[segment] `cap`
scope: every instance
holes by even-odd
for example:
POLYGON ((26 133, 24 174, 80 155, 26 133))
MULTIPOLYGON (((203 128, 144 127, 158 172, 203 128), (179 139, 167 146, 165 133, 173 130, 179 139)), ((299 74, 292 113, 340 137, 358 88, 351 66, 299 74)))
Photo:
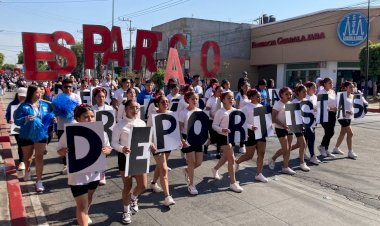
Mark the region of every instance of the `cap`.
POLYGON ((19 97, 20 96, 26 97, 27 95, 27 88, 23 87, 21 87, 17 89, 17 93, 19 97))

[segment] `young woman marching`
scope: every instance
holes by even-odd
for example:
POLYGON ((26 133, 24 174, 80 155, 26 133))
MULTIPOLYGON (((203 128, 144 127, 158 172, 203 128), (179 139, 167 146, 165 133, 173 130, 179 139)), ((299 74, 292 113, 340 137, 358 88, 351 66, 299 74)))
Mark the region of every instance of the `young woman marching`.
MULTIPOLYGON (((306 143, 303 131, 299 133, 295 133, 296 138, 297 140, 296 144, 291 147, 291 150, 299 149, 299 153, 300 165, 301 170, 306 171, 304 172, 310 171, 310 169, 307 165, 304 160, 306 143)), ((302 103, 300 102, 306 100, 306 87, 302 84, 295 87, 295 97, 292 102, 293 103, 302 103)))
POLYGON ((190 146, 186 143, 187 134, 188 126, 188 121, 192 113, 198 111, 203 111, 196 107, 199 100, 199 96, 195 92, 191 91, 184 94, 184 98, 188 105, 185 109, 179 112, 179 119, 180 129, 182 136, 182 146, 183 144, 182 152, 186 154, 187 166, 183 170, 185 177, 186 182, 188 182, 188 190, 191 195, 197 195, 198 191, 194 185, 194 170, 201 165, 203 160, 203 156, 202 145, 190 146))
MULTIPOLYGON (((147 174, 145 173, 139 175, 131 176, 125 176, 126 160, 126 155, 133 151, 128 148, 129 144, 129 136, 131 136, 132 128, 135 127, 144 127, 146 126, 145 122, 138 117, 140 109, 140 105, 134 100, 127 100, 124 105, 125 108, 126 118, 122 120, 116 124, 113 130, 112 139, 112 147, 118 152, 118 166, 123 182, 124 188, 123 186, 122 197, 123 201, 124 209, 122 216, 122 222, 126 224, 131 223, 131 213, 135 214, 139 211, 138 204, 138 195, 144 192, 147 186, 147 174), (133 176, 135 179, 137 184, 131 193, 132 187, 132 180, 133 176)), ((154 151, 154 146, 151 146, 151 150, 154 151)))
POLYGON ((322 140, 321 144, 319 147, 320 152, 323 157, 335 157, 335 155, 333 154, 328 150, 331 139, 333 136, 335 127, 337 110, 336 103, 336 96, 335 92, 332 88, 333 86, 333 82, 331 78, 324 78, 322 81, 323 89, 317 94, 328 94, 328 122, 325 122, 321 123, 325 133, 322 140))
MULTIPOLYGON (((247 97, 247 93, 250 89, 250 84, 246 81, 242 83, 241 87, 239 87, 239 91, 235 99, 235 105, 236 109, 242 109, 246 104, 250 103, 250 99, 247 97)), ((246 149, 243 141, 240 143, 239 152, 244 154, 246 151, 246 149)))
POLYGON ((354 115, 353 98, 353 89, 354 87, 352 83, 348 81, 347 81, 342 84, 343 91, 347 91, 347 98, 345 101, 345 109, 344 109, 348 119, 338 119, 338 121, 341 126, 341 130, 334 149, 333 152, 335 154, 344 154, 344 152, 340 150, 339 146, 340 146, 344 139, 345 135, 347 135, 346 139, 348 151, 348 158, 355 159, 357 158, 357 154, 353 151, 352 147, 353 133, 352 129, 350 125, 351 123, 351 119, 352 119, 354 115))
MULTIPOLYGON (((171 151, 167 151, 159 153, 154 153, 153 156, 156 162, 156 165, 153 178, 151 182, 150 188, 155 192, 160 192, 163 190, 165 196, 164 205, 167 206, 174 205, 175 202, 170 194, 169 190, 168 169, 167 161, 170 155, 171 151), (157 184, 157 180, 160 179, 160 183, 162 187, 162 190, 157 184)), ((157 111, 158 114, 163 113, 168 113, 172 112, 168 110, 169 106, 169 100, 164 96, 158 96, 154 101, 155 106, 158 108, 157 111)), ((147 126, 152 127, 153 125, 152 120, 152 116, 151 114, 147 121, 147 126)))
POLYGON ((269 165, 270 169, 274 170, 275 166, 275 161, 279 156, 283 155, 283 164, 281 172, 290 175, 294 175, 296 172, 291 169, 288 165, 289 161, 291 146, 293 134, 289 133, 289 129, 286 124, 285 107, 286 104, 290 103, 292 95, 292 91, 289 87, 285 87, 280 89, 279 93, 280 97, 280 101, 276 102, 273 107, 272 112, 272 121, 275 126, 275 130, 280 143, 281 147, 270 160, 269 165))
MULTIPOLYGON (((84 173, 78 174, 68 174, 68 183, 70 187, 76 203, 76 216, 79 226, 86 226, 92 223, 92 220, 90 219, 88 214, 90 206, 92 202, 95 191, 99 184, 99 181, 101 176, 101 172, 97 171, 97 172, 84 173)), ((95 122, 95 115, 90 105, 85 104, 81 104, 75 108, 74 113, 74 117, 77 122, 95 122)), ((63 134, 60 139, 58 145, 58 154, 64 157, 67 155, 68 151, 67 146, 66 136, 67 135, 63 134)), ((101 151, 107 156, 112 150, 110 146, 108 137, 106 133, 104 133, 104 145, 101 151)))
POLYGON ((217 141, 217 136, 218 138, 216 131, 212 129, 212 125, 214 117, 217 111, 222 107, 221 104, 220 97, 223 91, 223 90, 222 86, 217 86, 213 88, 213 94, 207 101, 205 110, 210 111, 209 126, 210 139, 212 144, 217 143, 216 152, 217 152, 216 157, 218 159, 222 158, 221 157, 220 152, 220 146, 217 141))
MULTIPOLYGON (((308 149, 309 149, 310 157, 310 162, 318 166, 321 161, 320 161, 315 154, 315 127, 305 128, 305 137, 308 149)), ((317 107, 317 96, 315 95, 316 89, 316 84, 313 82, 307 82, 306 84, 307 92, 306 99, 312 102, 315 115, 316 117, 317 107)))
POLYGON ((222 158, 220 159, 215 167, 211 168, 212 173, 214 178, 218 180, 221 179, 218 170, 228 161, 228 170, 230 181, 230 189, 235 192, 239 193, 243 191, 243 189, 236 180, 235 173, 235 158, 231 143, 228 142, 228 134, 230 131, 228 128, 229 119, 229 115, 231 111, 236 110, 233 108, 234 102, 233 92, 226 92, 221 95, 221 99, 223 104, 223 108, 222 108, 216 112, 212 126, 212 127, 218 134, 218 143, 221 147, 223 154, 222 158))
POLYGON ((261 95, 259 91, 255 89, 252 89, 248 91, 247 95, 251 102, 245 105, 242 110, 247 117, 248 139, 245 144, 246 146, 246 153, 239 158, 235 163, 237 165, 235 166, 236 172, 239 168, 239 164, 245 161, 252 159, 254 155, 255 147, 257 150, 257 164, 255 180, 260 181, 265 183, 269 182, 267 178, 263 176, 262 172, 263 168, 263 162, 265 153, 266 143, 266 138, 264 137, 257 140, 255 139, 255 135, 254 130, 258 129, 254 125, 254 108, 264 106, 260 104, 261 100, 261 95))

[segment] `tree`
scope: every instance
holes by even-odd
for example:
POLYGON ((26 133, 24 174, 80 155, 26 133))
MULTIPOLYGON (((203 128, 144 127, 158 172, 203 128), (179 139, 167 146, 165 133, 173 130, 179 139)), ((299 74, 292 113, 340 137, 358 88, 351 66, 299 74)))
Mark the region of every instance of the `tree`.
POLYGON ((23 64, 24 62, 24 58, 23 51, 19 51, 21 52, 16 56, 18 56, 18 60, 17 64, 23 64))
POLYGON ((153 75, 151 78, 151 79, 155 84, 158 89, 162 89, 163 88, 165 84, 164 85, 164 80, 166 71, 164 69, 160 68, 158 68, 158 69, 153 75))
MULTIPOLYGON (((371 78, 369 77, 380 75, 380 43, 370 43, 369 46, 369 64, 368 77, 371 78)), ((359 53, 360 67, 361 72, 364 76, 366 74, 367 58, 367 48, 363 47, 359 53)))
POLYGON ((2 67, 3 70, 13 70, 15 67, 15 65, 13 64, 4 64, 2 67))
POLYGON ((0 66, 2 66, 4 62, 4 59, 5 57, 3 53, 0 53, 0 66))
POLYGON ((82 42, 78 42, 71 46, 71 50, 73 51, 76 56, 77 60, 77 64, 75 68, 72 73, 75 77, 80 77, 80 76, 82 73, 84 62, 84 57, 83 44, 82 42))

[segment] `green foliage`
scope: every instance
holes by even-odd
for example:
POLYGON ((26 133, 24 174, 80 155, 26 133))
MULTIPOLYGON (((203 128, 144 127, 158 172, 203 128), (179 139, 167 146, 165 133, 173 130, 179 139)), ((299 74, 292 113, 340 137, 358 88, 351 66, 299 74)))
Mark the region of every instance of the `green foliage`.
POLYGON ((19 51, 21 52, 18 54, 17 53, 18 59, 17 65, 18 64, 23 64, 24 62, 24 56, 23 51, 19 51))
POLYGON ((79 77, 81 75, 84 63, 84 58, 83 43, 81 42, 77 42, 79 43, 76 43, 70 47, 72 51, 73 51, 76 56, 77 60, 77 64, 76 67, 72 73, 74 76, 79 77))
POLYGON ((15 67, 15 65, 13 64, 4 64, 2 67, 3 70, 13 70, 15 67))
POLYGON ((4 59, 5 57, 3 53, 0 53, 0 66, 2 66, 4 62, 4 59))
POLYGON ((155 72, 151 78, 151 79, 155 84, 156 87, 160 89, 162 89, 164 86, 165 70, 160 68, 156 70, 158 71, 156 72, 155 72))
MULTIPOLYGON (((378 75, 380 75, 380 43, 370 43, 369 46, 369 65, 368 76, 370 77, 378 75)), ((367 54, 367 48, 365 47, 363 48, 362 48, 359 54, 360 66, 361 73, 364 75, 366 74, 367 54)))
POLYGON ((114 73, 120 75, 122 70, 122 67, 114 67, 114 73))

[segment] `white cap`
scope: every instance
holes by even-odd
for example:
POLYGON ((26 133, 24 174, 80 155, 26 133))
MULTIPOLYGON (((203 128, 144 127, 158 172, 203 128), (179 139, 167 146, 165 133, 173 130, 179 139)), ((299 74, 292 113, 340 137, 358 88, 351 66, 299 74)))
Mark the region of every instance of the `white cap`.
POLYGON ((23 87, 21 87, 17 89, 17 93, 19 97, 20 96, 26 97, 27 95, 27 88, 23 87))

